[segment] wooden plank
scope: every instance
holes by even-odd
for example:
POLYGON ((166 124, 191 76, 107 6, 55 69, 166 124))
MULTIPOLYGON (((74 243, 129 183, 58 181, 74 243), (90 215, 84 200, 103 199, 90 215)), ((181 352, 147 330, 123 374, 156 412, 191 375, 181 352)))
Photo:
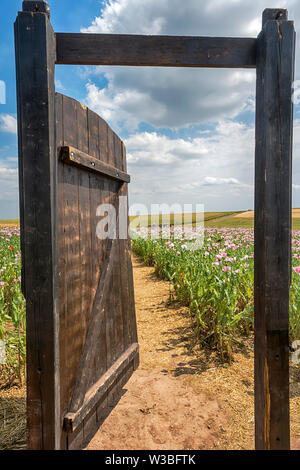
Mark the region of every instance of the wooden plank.
POLYGON ((291 242, 291 195, 292 125, 293 108, 292 103, 292 85, 294 74, 294 60, 295 34, 292 22, 268 20, 258 38, 257 85, 255 197, 255 395, 256 449, 289 449, 290 443, 289 416, 289 301, 291 242))
MULTIPOLYGON (((106 320, 106 338, 107 360, 107 370, 111 367, 117 357, 116 353, 115 334, 115 311, 114 298, 110 294, 106 301, 106 311, 108 312, 106 320)), ((108 125, 107 132, 107 162, 109 165, 116 166, 116 163, 114 151, 114 133, 108 125)), ((116 199, 118 196, 116 192, 118 188, 116 182, 112 180, 106 180, 107 186, 106 185, 107 192, 107 203, 111 204, 112 206, 116 207, 116 199)), ((111 279, 110 291, 114 290, 113 289, 113 279, 111 279)))
POLYGON ((268 8, 263 11, 262 20, 262 26, 264 26, 267 21, 272 20, 288 20, 288 13, 286 9, 276 9, 268 8))
POLYGON ((49 5, 46 1, 42 0, 24 0, 23 3, 22 8, 23 12, 35 12, 46 13, 50 19, 50 9, 49 5))
MULTIPOLYGON (((124 331, 128 330, 129 337, 129 341, 134 343, 138 341, 135 306, 134 285, 132 264, 131 253, 131 241, 128 235, 124 241, 124 271, 126 272, 128 295, 127 303, 128 305, 128 324, 125 329, 124 325, 124 331)), ((129 227, 129 211, 128 190, 128 186, 124 185, 121 190, 121 195, 125 195, 127 198, 127 234, 129 227)), ((123 166, 124 171, 127 171, 127 166, 126 147, 122 142, 123 166)), ((134 367, 136 371, 139 364, 139 355, 137 355, 134 362, 134 367)))
POLYGON ((56 64, 91 65, 114 65, 137 66, 184 67, 255 68, 256 64, 256 38, 205 37, 171 36, 151 36, 116 34, 88 34, 56 33, 57 53, 56 64))
MULTIPOLYGON (((120 288, 122 312, 124 350, 132 343, 131 307, 131 293, 129 290, 130 279, 129 281, 128 262, 128 224, 129 220, 128 213, 128 185, 122 185, 119 192, 119 258, 120 280, 120 288)), ((125 172, 127 168, 126 159, 126 150, 122 141, 118 143, 117 139, 115 142, 116 152, 118 156, 120 166, 125 172)))
MULTIPOLYGON (((122 272, 121 259, 122 255, 121 248, 122 242, 119 237, 119 227, 120 205, 121 188, 126 185, 117 184, 115 189, 116 189, 115 207, 117 212, 117 225, 116 229, 117 233, 117 241, 116 239, 117 247, 113 275, 114 308, 115 316, 115 337, 116 353, 118 358, 123 353, 126 348, 124 346, 124 327, 123 325, 124 319, 123 315, 125 314, 126 304, 127 299, 122 296, 122 272)), ((117 168, 123 169, 123 164, 122 143, 118 136, 114 132, 113 136, 114 146, 114 160, 117 168)))
POLYGON ((66 163, 72 164, 86 170, 94 172, 98 174, 107 176, 113 179, 123 182, 130 183, 130 176, 121 170, 111 165, 109 165, 73 147, 70 146, 60 147, 60 155, 62 160, 66 163))
MULTIPOLYGON (((71 401, 73 389, 76 383, 77 371, 83 346, 85 326, 85 320, 82 316, 81 303, 82 286, 81 271, 80 232, 79 199, 79 170, 73 166, 64 165, 64 197, 62 203, 64 207, 64 230, 66 265, 66 279, 65 283, 66 291, 66 316, 65 331, 60 333, 64 335, 65 346, 64 371, 62 374, 62 381, 61 392, 65 397, 65 405, 68 409, 71 401)), ((77 144, 77 102, 70 98, 63 96, 63 115, 64 137, 64 145, 77 144)))
POLYGON ((83 420, 79 427, 77 427, 76 432, 69 434, 67 434, 67 449, 70 450, 80 450, 83 448, 84 438, 84 424, 83 420))
POLYGON ((16 60, 18 101, 20 182, 21 200, 21 220, 23 272, 27 305, 27 379, 28 445, 29 449, 59 449, 60 443, 59 368, 58 324, 59 320, 58 299, 58 277, 56 191, 57 174, 54 133, 55 117, 54 71, 55 61, 55 37, 47 14, 30 11, 18 14, 15 26, 16 60))
POLYGON ((105 321, 104 308, 106 297, 109 292, 110 280, 113 268, 113 259, 115 255, 115 243, 111 243, 110 249, 107 251, 105 260, 101 272, 101 276, 99 280, 99 284, 94 298, 92 312, 85 343, 77 373, 76 385, 74 387, 70 409, 71 411, 75 411, 81 407, 84 401, 87 392, 93 384, 94 374, 94 369, 93 364, 97 365, 100 377, 105 373, 104 361, 106 365, 106 351, 101 349, 105 343, 103 340, 103 333, 105 333, 105 321), (99 348, 103 356, 99 358, 99 348))
POLYGON ((98 382, 94 384, 92 389, 89 392, 88 398, 84 403, 82 407, 75 412, 70 412, 66 414, 64 421, 65 428, 70 432, 74 432, 83 420, 97 404, 99 402, 101 402, 102 398, 108 390, 120 377, 124 373, 124 369, 133 361, 138 352, 139 348, 138 344, 134 343, 120 356, 101 378, 98 382))
MULTIPOLYGON (((103 278, 106 268, 106 259, 109 254, 111 246, 110 241, 99 239, 97 235, 97 208, 103 201, 104 177, 95 173, 90 173, 90 202, 91 224, 91 239, 92 257, 91 261, 92 271, 91 296, 91 313, 90 322, 93 321, 95 300, 99 293, 100 284, 103 283, 103 278)), ((88 378, 82 392, 86 393, 88 389, 106 370, 106 359, 107 355, 106 344, 106 334, 105 325, 106 311, 100 313, 101 321, 98 325, 99 331, 97 332, 98 338, 94 347, 91 343, 84 346, 92 348, 93 360, 89 365, 88 378)), ((101 118, 95 113, 88 109, 89 154, 98 161, 103 150, 103 144, 100 140, 99 131, 99 121, 101 118)), ((88 330, 86 342, 88 342, 89 329, 88 330)))
MULTIPOLYGON (((66 343, 64 333, 66 329, 66 311, 67 305, 66 296, 67 292, 66 285, 66 265, 67 259, 66 255, 64 231, 64 205, 59 203, 57 208, 58 226, 58 273, 59 295, 59 310, 60 350, 60 371, 61 381, 60 396, 61 418, 61 430, 63 427, 63 417, 66 411, 65 396, 63 392, 64 388, 64 382, 66 378, 65 369, 68 356, 66 349, 66 343)), ((58 146, 62 146, 64 142, 63 131, 63 96, 57 93, 55 101, 56 117, 56 143, 58 146)), ((64 199, 64 166, 62 162, 58 160, 57 176, 58 182, 57 190, 58 200, 63 201, 64 199)), ((67 437, 64 431, 61 432, 61 450, 67 449, 67 437)))
MULTIPOLYGON (((90 290, 92 279, 92 265, 91 261, 93 256, 91 245, 91 224, 92 226, 90 207, 90 176, 88 172, 84 171, 79 171, 79 213, 80 235, 81 271, 82 289, 81 288, 82 317, 85 321, 84 342, 91 313, 92 303, 91 290, 90 290)), ((79 151, 87 153, 89 148, 88 121, 88 111, 86 107, 80 103, 77 103, 76 115, 77 119, 77 141, 79 151)))

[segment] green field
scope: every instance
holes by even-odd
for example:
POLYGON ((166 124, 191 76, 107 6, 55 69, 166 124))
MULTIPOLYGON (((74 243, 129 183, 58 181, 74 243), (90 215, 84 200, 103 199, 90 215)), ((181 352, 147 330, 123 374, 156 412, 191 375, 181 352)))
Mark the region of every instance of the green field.
POLYGON ((20 238, 19 227, 7 227, 0 229, 0 341, 5 344, 6 358, 5 364, 0 366, 0 388, 7 388, 18 383, 22 383, 24 375, 25 357, 25 302, 21 290, 21 266, 20 243, 20 238))
MULTIPOLYGON (((254 228, 254 218, 238 217, 241 212, 204 212, 204 222, 205 228, 254 228)), ((130 222, 137 220, 140 227, 149 227, 152 225, 157 225, 161 226, 168 222, 168 218, 163 219, 161 214, 157 220, 156 216, 151 225, 151 216, 145 216, 130 216, 130 222)), ((170 226, 182 225, 182 214, 170 214, 170 226)), ((195 225, 197 214, 185 214, 185 224, 195 225)), ((300 230, 300 218, 293 218, 293 230, 300 230)))
MULTIPOLYGON (((205 222, 205 227, 208 228, 253 228, 254 226, 254 219, 250 218, 245 218, 234 217, 223 220, 212 220, 205 222)), ((292 223, 293 225, 293 230, 300 230, 300 219, 293 219, 292 223)))
MULTIPOLYGON (((210 228, 206 227, 203 246, 194 244, 198 236, 203 237, 201 232, 193 231, 192 227, 183 233, 180 227, 173 227, 170 238, 166 238, 166 232, 158 227, 156 237, 149 237, 149 230, 145 228, 133 238, 132 246, 135 253, 142 258, 145 264, 154 266, 157 276, 170 282, 170 297, 176 299, 189 308, 200 344, 205 344, 217 350, 222 360, 231 362, 234 356, 234 350, 253 329, 254 231, 244 225, 240 228, 239 223, 253 223, 253 219, 239 218, 219 221, 217 227, 210 228), (229 222, 231 228, 223 228, 229 222)), ((293 263, 292 280, 290 294, 290 338, 291 342, 300 338, 300 233, 294 232, 292 241, 293 263)))
MULTIPOLYGON (((204 215, 205 228, 254 228, 254 220, 251 218, 241 218, 235 216, 243 211, 234 211, 232 212, 205 212, 204 215)), ((130 216, 130 222, 138 218, 140 226, 147 227, 151 226, 151 220, 150 216, 130 216)), ((182 224, 182 214, 170 214, 170 225, 174 226, 182 224)), ((7 220, 0 220, 0 226, 19 226, 19 219, 9 219, 7 220)), ((195 224, 197 214, 185 214, 185 223, 193 225, 195 224)), ((293 230, 300 230, 300 218, 293 218, 293 230)), ((163 222, 162 215, 159 215, 159 225, 161 226, 163 222)), ((155 223, 157 223, 156 219, 155 223)))
POLYGON ((8 219, 6 220, 0 220, 0 226, 5 227, 3 226, 10 227, 15 226, 19 226, 19 219, 8 219))
MULTIPOLYGON (((185 244, 184 235, 180 241, 174 241, 174 246, 166 245, 164 240, 159 242, 140 239, 132 242, 135 252, 143 257, 145 263, 154 265, 158 274, 172 283, 177 298, 190 307, 192 315, 197 319, 199 334, 218 348, 224 357, 231 358, 231 349, 237 333, 252 326, 252 321, 253 243, 253 218, 235 216, 239 212, 206 212, 204 216, 206 232, 204 249, 193 253, 182 248, 185 244), (216 262, 226 251, 226 259, 216 272, 216 262), (227 247, 230 240, 233 248, 227 247), (222 282, 229 277, 231 282, 222 282), (234 245, 242 246, 236 250, 234 245), (250 261, 243 262, 243 258, 250 261), (235 312, 234 318, 231 312, 235 312)), ((0 382, 7 384, 22 380, 25 357, 25 303, 21 292, 20 271, 19 220, 0 220, 0 285, 0 341, 5 341, 7 354, 7 365, 1 369, 0 382)), ((300 335, 299 307, 300 303, 300 275, 294 272, 291 294, 293 309, 291 313, 292 337, 295 338, 300 335)), ((293 266, 297 268, 300 263, 300 233, 293 232, 293 266)), ((170 218, 174 230, 181 230, 181 215, 172 214, 170 218)), ((293 228, 300 231, 300 218, 294 218, 293 228)), ((145 216, 140 222, 145 224, 143 230, 148 231, 149 218, 145 216)), ((196 214, 189 214, 190 231, 196 219, 196 214)))
POLYGON ((205 225, 206 228, 253 228, 254 224, 254 220, 250 218, 229 217, 228 219, 220 220, 211 220, 206 222, 205 225))
MULTIPOLYGON (((181 225, 183 222, 183 214, 176 214, 164 215, 160 214, 159 216, 153 216, 153 219, 151 223, 151 215, 130 216, 130 222, 138 222, 141 227, 149 227, 152 225, 157 225, 161 226, 167 223, 170 217, 170 225, 173 226, 181 225)), ((241 212, 235 211, 229 212, 204 212, 204 222, 220 219, 224 217, 229 217, 233 215, 239 214, 241 212)), ((197 220, 197 213, 193 213, 189 214, 184 214, 184 223, 194 225, 197 220)))

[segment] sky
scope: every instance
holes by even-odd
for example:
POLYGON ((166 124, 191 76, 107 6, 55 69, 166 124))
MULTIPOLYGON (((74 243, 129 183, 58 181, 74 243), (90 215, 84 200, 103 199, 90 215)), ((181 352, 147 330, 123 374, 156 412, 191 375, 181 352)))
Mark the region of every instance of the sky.
MULTIPOLYGON (((103 117, 124 141, 127 149, 128 171, 133 179, 130 185, 130 204, 132 214, 141 203, 150 209, 150 204, 193 204, 204 204, 205 211, 245 210, 253 208, 255 93, 255 70, 139 67, 108 67, 56 66, 56 90, 84 103, 103 117)), ((50 0, 51 20, 55 32, 74 32, 254 37, 260 32, 262 11, 267 7, 280 7, 289 9, 289 17, 300 29, 300 2, 296 0, 184 0, 55 0, 50 0)), ((22 0, 2 0, 0 6, 0 218, 18 218, 18 178, 16 102, 13 25, 18 10, 22 8, 22 0)), ((293 207, 300 207, 300 98, 295 105, 293 183, 293 207)), ((299 34, 296 55, 296 89, 300 84, 300 53, 299 34)))

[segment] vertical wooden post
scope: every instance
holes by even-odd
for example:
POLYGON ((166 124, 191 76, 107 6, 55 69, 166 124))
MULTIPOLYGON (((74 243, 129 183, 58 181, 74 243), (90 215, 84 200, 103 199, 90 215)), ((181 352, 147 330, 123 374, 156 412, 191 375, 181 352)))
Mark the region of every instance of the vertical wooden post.
POLYGON ((58 449, 60 440, 59 387, 59 366, 57 270, 56 182, 55 119, 55 95, 54 80, 55 58, 55 36, 50 23, 50 12, 48 4, 43 1, 25 1, 23 3, 23 12, 19 12, 15 25, 16 65, 17 77, 20 194, 23 277, 23 290, 26 297, 27 323, 27 398, 28 420, 28 443, 30 449, 58 449))
POLYGON ((287 20, 287 10, 266 9, 263 15, 263 29, 258 37, 257 48, 256 137, 255 190, 255 423, 256 449, 290 449, 289 412, 289 294, 291 262, 291 204, 292 132, 293 115, 292 94, 292 86, 294 74, 295 34, 293 22, 287 20))

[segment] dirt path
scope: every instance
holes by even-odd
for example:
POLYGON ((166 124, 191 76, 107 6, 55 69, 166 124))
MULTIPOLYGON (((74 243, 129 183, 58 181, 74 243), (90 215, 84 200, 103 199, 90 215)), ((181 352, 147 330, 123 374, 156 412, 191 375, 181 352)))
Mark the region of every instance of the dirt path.
MULTIPOLYGON (((230 367, 219 364, 214 355, 201 350, 197 344, 191 325, 191 319, 185 308, 173 303, 169 304, 169 283, 157 280, 153 272, 153 268, 145 267, 138 259, 134 258, 134 270, 137 316, 141 354, 141 362, 140 366, 128 383, 121 399, 90 443, 87 449, 144 449, 148 450, 171 449, 253 449, 254 420, 253 415, 253 355, 251 342, 235 356, 235 361, 230 367)), ((292 423, 293 447, 300 446, 300 439, 296 442, 295 436, 300 437, 300 396, 299 373, 295 370, 295 379, 292 385, 292 423)))

